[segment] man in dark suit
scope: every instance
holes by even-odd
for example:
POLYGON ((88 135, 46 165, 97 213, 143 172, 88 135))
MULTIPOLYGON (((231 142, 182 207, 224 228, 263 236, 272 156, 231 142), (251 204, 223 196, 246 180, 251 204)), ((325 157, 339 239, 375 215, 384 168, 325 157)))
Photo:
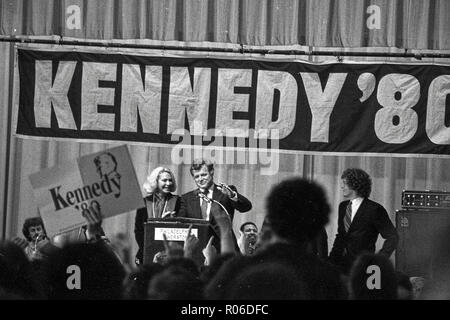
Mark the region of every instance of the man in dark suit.
POLYGON ((381 235, 385 240, 381 249, 378 253, 384 255, 389 258, 393 251, 396 249, 398 241, 398 234, 387 213, 383 206, 367 198, 370 196, 372 182, 370 177, 364 170, 352 168, 344 171, 341 177, 342 181, 341 187, 345 198, 350 199, 340 203, 338 214, 338 232, 330 254, 330 261, 336 264, 342 268, 343 272, 348 273, 354 260, 361 254, 365 252, 374 253, 378 235, 381 235))
POLYGON ((251 202, 246 198, 237 192, 237 190, 234 186, 218 185, 214 183, 214 165, 210 162, 202 159, 200 160, 195 160, 191 166, 190 172, 198 188, 181 196, 181 200, 180 209, 177 215, 179 217, 183 217, 201 219, 210 221, 214 232, 215 239, 214 243, 218 248, 220 231, 211 210, 226 210, 232 222, 235 210, 245 212, 251 210, 252 206, 251 202), (204 200, 205 197, 213 201, 204 200))

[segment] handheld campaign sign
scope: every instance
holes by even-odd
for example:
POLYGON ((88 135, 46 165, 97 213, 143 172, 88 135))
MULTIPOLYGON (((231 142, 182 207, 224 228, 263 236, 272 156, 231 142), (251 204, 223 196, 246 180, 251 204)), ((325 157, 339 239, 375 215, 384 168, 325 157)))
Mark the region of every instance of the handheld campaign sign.
POLYGON ((35 198, 48 235, 52 236, 72 230, 85 225, 86 221, 82 214, 83 209, 89 207, 95 200, 100 205, 102 213, 105 218, 133 210, 144 206, 141 192, 130 156, 126 146, 121 146, 78 158, 76 161, 69 162, 56 167, 45 169, 29 176, 32 185, 35 198))

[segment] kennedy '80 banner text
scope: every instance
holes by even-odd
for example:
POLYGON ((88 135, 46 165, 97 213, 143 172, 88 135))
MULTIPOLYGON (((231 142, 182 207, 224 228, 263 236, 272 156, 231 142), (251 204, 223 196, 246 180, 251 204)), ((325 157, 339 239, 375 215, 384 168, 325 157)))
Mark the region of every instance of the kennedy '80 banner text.
POLYGON ((18 49, 18 60, 20 83, 20 95, 16 131, 17 135, 55 138, 106 140, 160 144, 178 144, 183 139, 192 145, 199 140, 203 146, 222 140, 226 147, 232 141, 245 140, 245 147, 261 147, 252 144, 251 139, 274 139, 280 150, 325 153, 362 153, 436 155, 450 155, 450 66, 427 64, 349 63, 314 64, 300 62, 251 59, 198 57, 176 57, 141 55, 113 52, 49 51, 18 49))

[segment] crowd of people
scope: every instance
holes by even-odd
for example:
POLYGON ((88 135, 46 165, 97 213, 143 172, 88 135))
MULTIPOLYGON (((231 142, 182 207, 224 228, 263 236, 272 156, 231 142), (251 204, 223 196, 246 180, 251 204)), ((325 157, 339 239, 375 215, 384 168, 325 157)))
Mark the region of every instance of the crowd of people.
POLYGON ((247 221, 240 226, 238 239, 233 232, 234 211, 249 212, 253 204, 233 186, 214 182, 214 165, 206 160, 198 160, 191 165, 191 173, 197 188, 181 196, 175 195, 176 187, 175 176, 169 168, 159 167, 152 171, 145 183, 145 207, 138 210, 135 217, 135 239, 139 248, 133 263, 129 258, 130 254, 124 234, 108 237, 102 229, 102 209, 96 204, 82 211, 87 225, 79 230, 76 240, 62 244, 47 237, 43 221, 38 217, 27 219, 23 226, 24 240, 20 237, 0 243, 0 299, 78 299, 227 300, 356 299, 385 300, 408 299, 446 299, 450 297, 449 270, 450 256, 443 253, 435 279, 427 280, 396 272, 390 258, 398 243, 397 232, 383 206, 369 199, 372 184, 370 176, 361 169, 351 168, 344 171, 341 177, 344 200, 338 207, 338 231, 329 255, 326 228, 331 210, 323 188, 315 182, 300 178, 291 178, 274 185, 265 199, 265 218, 260 230, 255 222, 247 221), (210 223, 208 239, 202 242, 193 234, 191 225, 183 242, 171 241, 164 236, 164 249, 149 259, 144 254, 144 225, 149 218, 167 219, 181 217, 202 220, 210 223), (377 253, 375 244, 379 236, 385 239, 382 248, 377 253), (201 252, 203 260, 194 259, 195 252, 201 252))

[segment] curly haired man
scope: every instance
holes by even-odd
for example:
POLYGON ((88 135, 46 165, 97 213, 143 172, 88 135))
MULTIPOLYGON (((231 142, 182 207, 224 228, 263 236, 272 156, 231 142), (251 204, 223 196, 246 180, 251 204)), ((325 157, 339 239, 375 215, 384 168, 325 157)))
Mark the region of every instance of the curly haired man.
POLYGON ((348 273, 352 264, 359 255, 363 253, 375 253, 375 244, 380 234, 385 240, 381 249, 378 253, 389 257, 396 248, 398 241, 398 235, 396 230, 390 219, 388 214, 383 206, 369 199, 371 191, 372 183, 370 176, 364 170, 353 168, 345 170, 341 177, 341 188, 344 196, 347 200, 340 203, 338 213, 338 231, 330 255, 331 262, 341 267, 344 273, 348 273))

